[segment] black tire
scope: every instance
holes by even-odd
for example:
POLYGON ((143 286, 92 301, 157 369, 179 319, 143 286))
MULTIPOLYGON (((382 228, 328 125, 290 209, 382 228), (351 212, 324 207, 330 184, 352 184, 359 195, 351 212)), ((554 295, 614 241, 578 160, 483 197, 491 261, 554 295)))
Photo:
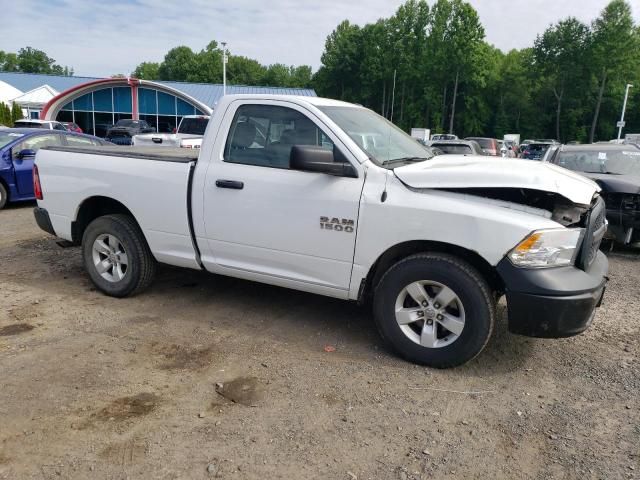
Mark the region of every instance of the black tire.
POLYGON ((2 182, 0 182, 0 210, 1 210, 5 207, 8 202, 8 192, 6 188, 2 182))
MULTIPOLYGON (((434 253, 423 253, 409 256, 393 265, 382 277, 374 291, 374 316, 377 327, 381 335, 394 351, 404 358, 412 362, 436 368, 447 368, 460 365, 472 359, 482 351, 490 339, 495 321, 495 302, 493 292, 479 272, 465 261, 450 255, 434 253), (457 296, 464 310, 465 318, 464 327, 458 337, 452 343, 436 348, 427 348, 412 340, 404 333, 396 319, 396 300, 406 286, 419 281, 437 282, 450 288, 457 296)), ((421 326, 422 319, 411 328, 421 326)))
POLYGON ((138 225, 129 215, 115 214, 100 217, 91 222, 85 230, 82 241, 82 249, 85 268, 95 286, 101 291, 109 296, 118 297, 132 296, 139 293, 148 287, 153 281, 156 270, 156 262, 138 225), (103 278, 94 265, 93 256, 93 246, 96 239, 103 234, 112 235, 118 239, 124 248, 128 259, 128 263, 123 278, 117 281, 110 281, 103 278))

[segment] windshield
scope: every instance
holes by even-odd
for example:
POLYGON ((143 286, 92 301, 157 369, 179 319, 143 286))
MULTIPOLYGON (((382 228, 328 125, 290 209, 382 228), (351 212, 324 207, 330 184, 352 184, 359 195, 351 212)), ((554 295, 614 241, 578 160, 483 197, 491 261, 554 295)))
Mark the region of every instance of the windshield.
POLYGON ((318 107, 350 136, 353 141, 375 162, 381 164, 404 160, 409 161, 432 159, 434 155, 430 148, 424 146, 387 120, 370 110, 354 107, 318 107))
POLYGON ((640 150, 634 148, 629 150, 601 151, 596 150, 588 151, 563 151, 559 152, 555 159, 554 163, 571 170, 579 171, 587 173, 598 173, 628 175, 640 175, 640 150))
POLYGON ((469 154, 473 153, 471 147, 467 145, 461 144, 435 144, 435 143, 431 145, 441 150, 447 154, 469 154))
POLYGON ((138 122, 133 120, 127 119, 122 119, 124 120, 119 120, 116 124, 116 126, 122 127, 137 126, 138 122))
POLYGON ((12 142, 25 135, 23 134, 14 132, 10 132, 0 131, 0 148, 2 148, 12 142))
POLYGON ((494 149, 496 148, 496 144, 495 144, 493 139, 487 138, 470 137, 466 139, 469 140, 475 141, 479 144, 481 148, 486 149, 494 149))
POLYGON ((208 123, 208 118, 183 118, 182 122, 180 123, 178 133, 200 135, 204 135, 205 130, 208 123))
POLYGON ((528 144, 526 147, 527 150, 532 151, 539 152, 543 152, 547 150, 550 146, 551 145, 545 144, 528 144))

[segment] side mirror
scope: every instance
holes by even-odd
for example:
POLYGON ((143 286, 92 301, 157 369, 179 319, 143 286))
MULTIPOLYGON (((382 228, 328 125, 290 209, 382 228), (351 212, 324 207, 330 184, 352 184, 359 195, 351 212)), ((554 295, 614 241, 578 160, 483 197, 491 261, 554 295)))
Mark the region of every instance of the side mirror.
POLYGON ((23 149, 18 153, 16 157, 19 159, 31 158, 35 157, 36 153, 36 151, 32 149, 23 149))
POLYGON ((357 178, 357 170, 345 159, 339 158, 342 156, 338 150, 338 155, 334 155, 334 152, 318 146, 299 145, 295 145, 291 147, 290 160, 290 169, 295 170, 323 173, 331 175, 338 176, 357 178))

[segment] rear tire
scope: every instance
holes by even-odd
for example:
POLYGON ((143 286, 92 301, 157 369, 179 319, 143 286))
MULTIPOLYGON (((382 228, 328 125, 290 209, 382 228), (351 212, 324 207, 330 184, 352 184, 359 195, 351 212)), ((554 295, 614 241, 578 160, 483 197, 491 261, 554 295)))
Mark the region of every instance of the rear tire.
POLYGON ((0 182, 0 210, 2 210, 6 205, 8 201, 8 192, 6 188, 3 183, 0 182))
POLYGON ((378 330, 385 341, 402 357, 412 362, 437 368, 447 368, 460 365, 476 357, 487 344, 492 333, 495 320, 495 302, 493 293, 488 284, 475 268, 459 258, 450 255, 423 253, 409 256, 395 264, 383 275, 374 292, 374 316, 378 330))
POLYGON ((91 222, 84 232, 82 243, 83 258, 86 270, 95 286, 105 294, 115 297, 125 297, 134 295, 144 290, 152 283, 156 270, 156 262, 150 250, 141 230, 131 216, 120 214, 101 216, 91 222))

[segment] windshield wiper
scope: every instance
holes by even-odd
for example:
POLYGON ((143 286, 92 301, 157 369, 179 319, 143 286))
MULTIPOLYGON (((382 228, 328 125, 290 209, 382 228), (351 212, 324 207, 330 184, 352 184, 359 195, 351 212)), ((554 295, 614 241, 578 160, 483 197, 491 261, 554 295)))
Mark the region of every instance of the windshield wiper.
POLYGON ((607 171, 583 171, 584 173, 599 174, 619 175, 623 175, 620 173, 613 172, 607 171))
POLYGON ((388 165, 398 163, 419 162, 426 161, 424 160, 429 160, 433 157, 402 157, 400 158, 387 160, 382 162, 382 165, 388 165))

